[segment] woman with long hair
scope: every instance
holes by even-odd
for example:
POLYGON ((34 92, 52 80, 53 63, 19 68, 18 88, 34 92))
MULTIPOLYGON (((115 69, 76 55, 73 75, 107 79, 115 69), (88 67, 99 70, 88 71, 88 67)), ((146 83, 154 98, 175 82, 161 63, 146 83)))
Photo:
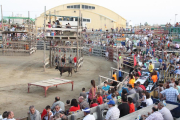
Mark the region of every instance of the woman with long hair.
POLYGON ((77 101, 76 99, 72 99, 71 102, 71 106, 69 110, 69 112, 75 112, 79 110, 80 110, 80 106, 77 101))
POLYGON ((89 91, 88 101, 89 103, 90 104, 93 99, 96 98, 95 93, 96 95, 96 91, 95 80, 91 80, 91 86, 92 86, 89 91))

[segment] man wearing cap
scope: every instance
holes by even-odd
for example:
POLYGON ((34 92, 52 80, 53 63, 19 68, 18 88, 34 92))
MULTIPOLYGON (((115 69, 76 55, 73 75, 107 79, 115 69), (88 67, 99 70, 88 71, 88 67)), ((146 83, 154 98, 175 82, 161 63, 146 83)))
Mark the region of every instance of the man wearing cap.
POLYGON ((120 112, 118 108, 116 107, 115 106, 115 102, 112 100, 111 100, 106 104, 108 104, 109 110, 108 110, 106 115, 105 120, 117 120, 119 118, 120 114, 120 112))
POLYGON ((95 120, 95 117, 94 116, 90 114, 90 108, 86 108, 82 110, 84 112, 84 116, 85 116, 83 120, 95 120))
POLYGON ((161 101, 158 103, 158 107, 159 111, 162 115, 164 119, 165 120, 173 120, 173 117, 169 109, 166 108, 164 103, 161 101))

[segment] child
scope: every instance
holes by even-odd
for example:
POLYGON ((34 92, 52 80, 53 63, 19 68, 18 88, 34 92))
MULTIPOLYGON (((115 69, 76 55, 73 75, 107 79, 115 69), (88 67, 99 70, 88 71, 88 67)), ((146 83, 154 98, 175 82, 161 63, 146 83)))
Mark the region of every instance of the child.
POLYGON ((92 104, 91 102, 90 108, 97 106, 98 106, 97 101, 96 99, 93 99, 92 104))
POLYGON ((103 99, 101 95, 100 96, 100 92, 98 92, 97 95, 97 101, 99 105, 103 104, 103 99))
POLYGON ((49 105, 47 105, 45 109, 43 111, 41 115, 42 119, 46 120, 50 120, 53 116, 53 112, 52 114, 51 109, 49 105))
POLYGON ((81 91, 80 96, 83 96, 84 98, 85 100, 87 96, 87 94, 85 91, 85 88, 82 88, 82 93, 81 91))
POLYGON ((146 103, 146 91, 143 91, 142 94, 142 99, 138 99, 140 100, 137 102, 141 102, 141 105, 137 108, 140 109, 147 106, 146 103))
POLYGON ((70 104, 70 100, 67 100, 66 103, 65 107, 65 111, 67 115, 69 114, 69 110, 71 106, 70 104))
POLYGON ((129 109, 129 113, 131 113, 135 111, 135 107, 133 101, 134 100, 130 97, 128 97, 128 101, 129 109))

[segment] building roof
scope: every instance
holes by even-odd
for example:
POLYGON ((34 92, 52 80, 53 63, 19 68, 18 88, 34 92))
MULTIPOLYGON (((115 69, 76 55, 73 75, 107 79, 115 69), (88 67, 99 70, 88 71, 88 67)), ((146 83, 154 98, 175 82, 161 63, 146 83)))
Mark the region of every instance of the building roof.
POLYGON ((3 16, 3 19, 31 19, 29 20, 34 21, 36 20, 28 17, 15 17, 3 16))

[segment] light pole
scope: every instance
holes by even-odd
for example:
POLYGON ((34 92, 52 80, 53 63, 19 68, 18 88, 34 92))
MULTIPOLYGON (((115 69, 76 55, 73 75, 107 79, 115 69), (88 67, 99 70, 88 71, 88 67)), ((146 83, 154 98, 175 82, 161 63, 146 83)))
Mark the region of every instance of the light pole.
POLYGON ((175 14, 175 25, 176 23, 176 16, 179 14, 175 14))

